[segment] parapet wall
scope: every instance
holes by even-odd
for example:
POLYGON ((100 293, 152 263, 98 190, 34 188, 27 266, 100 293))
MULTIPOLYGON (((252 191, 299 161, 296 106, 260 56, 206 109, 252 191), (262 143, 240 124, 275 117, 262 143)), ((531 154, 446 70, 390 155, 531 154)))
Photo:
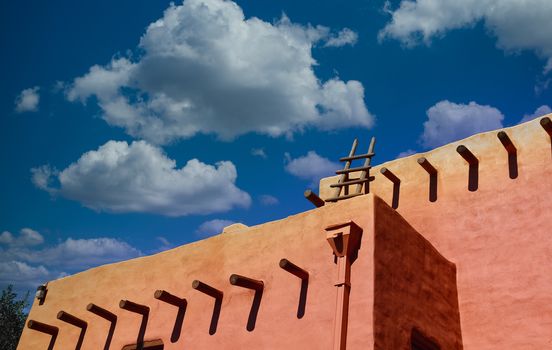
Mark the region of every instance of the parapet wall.
POLYGON ((432 245, 382 200, 371 194, 251 228, 243 227, 205 240, 151 256, 99 267, 49 283, 43 304, 35 301, 18 349, 86 349, 157 350, 191 348, 210 349, 384 349, 411 350, 413 334, 451 350, 462 349, 455 266, 441 255, 432 245))
MULTIPOLYGON (((538 119, 518 126, 503 129, 517 150, 516 157, 510 156, 498 137, 499 130, 475 135, 428 152, 391 161, 371 169, 374 181, 370 183, 370 191, 394 206, 401 215, 448 259, 456 263, 461 323, 464 349, 481 350, 503 348, 527 349, 548 348, 552 342, 552 235, 550 227, 552 216, 552 153, 551 138, 538 119), (456 151, 463 144, 478 160, 478 169, 470 171, 469 163, 456 151), (417 161, 423 156, 437 172, 430 187, 431 174, 417 161), (380 172, 385 167, 401 181, 399 187, 380 172)), ((333 197, 333 189, 328 186, 338 181, 336 176, 320 180, 320 198, 333 197)), ((336 204, 326 203, 330 207, 336 204)))
MULTIPOLYGON (((57 350, 77 349, 90 350, 104 349, 107 340, 111 349, 149 349, 332 349, 336 303, 336 267, 332 250, 326 239, 324 228, 337 223, 353 221, 366 232, 366 240, 373 236, 373 214, 373 196, 365 196, 335 206, 312 210, 277 221, 225 233, 154 255, 95 268, 48 283, 48 292, 42 306, 36 299, 29 315, 29 320, 33 320, 35 329, 24 328, 18 350, 52 349, 57 350), (231 284, 230 277, 233 273, 261 281, 265 285, 260 294, 251 289, 231 284), (155 298, 155 290, 163 290, 187 301, 182 319, 178 324, 179 306, 155 298), (309 273, 308 283, 304 285, 301 279, 279 266, 283 257, 309 273), (60 310, 87 323, 85 331, 60 317, 60 310), (36 321, 58 328, 55 341, 49 346, 52 336, 36 325, 36 321), (221 292, 220 302, 206 289, 201 287, 196 280, 221 292), (96 314, 90 304, 104 309, 113 316, 96 314), (163 342, 161 346, 147 346, 163 342)), ((350 327, 349 338, 362 349, 371 348, 372 338, 373 271, 370 244, 366 243, 354 266, 353 287, 354 292, 350 299, 349 321, 356 326, 350 327)))

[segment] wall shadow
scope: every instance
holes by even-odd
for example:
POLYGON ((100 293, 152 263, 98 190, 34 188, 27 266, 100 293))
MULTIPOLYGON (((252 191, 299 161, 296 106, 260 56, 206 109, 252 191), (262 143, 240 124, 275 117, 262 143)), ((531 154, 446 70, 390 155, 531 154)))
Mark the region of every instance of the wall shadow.
POLYGON ((75 350, 79 350, 81 349, 84 338, 87 328, 88 327, 85 327, 81 328, 81 331, 76 345, 75 350))
POLYGON ((394 183, 393 186, 392 209, 397 209, 399 205, 400 186, 400 183, 394 183))
POLYGON ((214 335, 216 332, 220 314, 222 303, 222 298, 216 298, 215 300, 213 312, 210 324, 209 333, 210 335, 214 335))
POLYGON ((58 335, 58 333, 56 333, 51 335, 51 339, 48 346, 47 350, 53 350, 54 348, 55 343, 58 335))
POLYGON ((297 312, 297 318, 301 319, 304 315, 305 313, 307 297, 308 287, 308 279, 302 279, 301 282, 301 287, 299 300, 297 312))
POLYGON ((263 289, 262 289, 255 291, 254 297, 250 311, 246 328, 249 331, 253 331, 255 327, 258 313, 263 293, 263 289))
POLYGON ((143 350, 144 348, 144 338, 149 316, 149 311, 143 313, 140 328, 137 337, 137 345, 136 349, 139 350, 143 350))
POLYGON ((175 343, 179 338, 181 334, 182 327, 187 307, 187 302, 182 305, 182 306, 178 308, 178 311, 173 329, 170 339, 172 343, 175 343))
POLYGON ((437 175, 436 173, 434 174, 430 174, 429 183, 429 200, 430 202, 434 202, 437 201, 437 175))
POLYGON ((117 321, 116 316, 115 319, 111 320, 107 338, 104 346, 104 350, 108 350, 110 349, 110 345, 112 341, 114 333, 115 328, 117 321))
POLYGON ((508 155, 508 159, 509 175, 510 179, 514 179, 518 177, 518 167, 517 156, 517 152, 509 154, 508 155))
POLYGON ((468 190, 473 192, 478 190, 478 176, 479 162, 477 162, 477 163, 469 165, 468 187, 468 190))

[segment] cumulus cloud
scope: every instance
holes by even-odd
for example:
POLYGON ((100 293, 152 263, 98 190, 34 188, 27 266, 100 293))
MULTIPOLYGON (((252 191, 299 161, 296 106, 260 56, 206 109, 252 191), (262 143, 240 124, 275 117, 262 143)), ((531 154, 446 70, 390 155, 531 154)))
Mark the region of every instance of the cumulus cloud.
POLYGON ((443 36, 447 31, 461 28, 474 26, 478 21, 483 21, 487 30, 497 38, 497 46, 507 51, 532 50, 542 57, 547 60, 544 71, 548 73, 552 68, 552 20, 552 2, 547 0, 508 1, 494 0, 419 0, 415 1, 403 0, 395 11, 389 11, 389 3, 386 4, 386 9, 392 16, 391 21, 379 32, 379 38, 394 38, 409 46, 415 45, 420 41, 429 44, 434 37, 443 36))
POLYGON ((35 288, 39 285, 48 281, 54 278, 55 274, 51 272, 42 265, 36 266, 32 266, 24 262, 18 261, 0 261, 0 285, 3 286, 12 284, 19 289, 35 288))
POLYGON ((428 119, 424 124, 424 130, 421 139, 423 146, 430 148, 437 147, 472 135, 478 133, 501 128, 503 127, 502 122, 505 116, 497 109, 487 105, 480 105, 474 102, 467 104, 461 104, 453 103, 446 100, 439 102, 427 110, 428 119))
POLYGON ((77 201, 94 210, 118 213, 127 212, 153 213, 169 216, 181 216, 193 214, 204 214, 227 211, 237 206, 246 207, 251 203, 250 195, 236 187, 237 170, 231 161, 222 161, 212 165, 205 164, 196 159, 189 160, 183 168, 177 168, 174 160, 168 158, 160 148, 151 145, 144 141, 134 141, 130 145, 125 142, 109 141, 97 150, 86 152, 76 161, 60 172, 45 166, 32 169, 32 181, 37 187, 46 190, 51 194, 77 201))
POLYGON ((279 202, 278 198, 274 197, 275 196, 264 194, 266 195, 260 195, 259 198, 260 203, 265 206, 277 205, 279 202))
POLYGON ((15 104, 15 110, 17 113, 30 112, 34 112, 38 111, 38 107, 40 98, 39 91, 40 87, 36 86, 35 87, 22 90, 22 92, 16 97, 15 104))
POLYGON ((347 45, 353 45, 357 43, 358 37, 357 33, 348 28, 344 28, 336 35, 331 35, 324 45, 326 47, 339 47, 347 45))
POLYGON ((326 158, 320 156, 314 151, 309 151, 306 155, 293 159, 287 152, 285 156, 285 170, 289 173, 299 178, 311 181, 312 184, 318 183, 321 178, 331 176, 335 174, 335 171, 342 167, 338 164, 333 162, 326 158))
POLYGON ((265 159, 267 158, 267 156, 263 148, 252 148, 251 151, 251 155, 259 157, 265 159))
POLYGON ((221 233, 225 227, 235 223, 234 221, 219 219, 214 219, 202 223, 196 231, 199 234, 206 237, 221 233))
POLYGON ((327 27, 295 24, 285 15, 273 24, 254 17, 245 19, 242 9, 233 1, 213 0, 186 0, 179 6, 171 5, 160 19, 150 24, 140 40, 139 49, 141 55, 138 59, 116 58, 106 65, 95 65, 84 75, 75 79, 66 90, 68 100, 85 102, 95 96, 108 124, 124 128, 128 134, 159 144, 193 136, 199 133, 212 134, 227 140, 246 133, 253 132, 274 136, 289 136, 310 127, 324 130, 351 127, 371 127, 373 119, 364 102, 364 87, 356 80, 344 81, 336 77, 324 82, 315 75, 313 68, 317 63, 312 56, 312 46, 340 46, 354 43, 358 37, 351 29, 344 29, 335 35, 327 27))
POLYGON ((519 123, 523 123, 534 119, 547 114, 552 113, 552 109, 547 105, 543 105, 539 107, 531 114, 526 114, 519 123))
POLYGON ((20 234, 17 238, 6 230, 0 236, 0 241, 4 246, 0 248, 0 285, 14 284, 20 289, 32 288, 47 281, 65 276, 69 273, 75 273, 96 266, 129 259, 142 255, 140 251, 121 240, 103 237, 86 239, 75 239, 69 238, 57 244, 45 246, 43 237, 39 232, 27 228, 20 230, 20 234))
POLYGON ((10 231, 5 231, 0 234, 0 244, 6 244, 12 246, 33 246, 41 244, 45 241, 43 237, 39 232, 29 228, 22 228, 18 237, 14 236, 10 231))

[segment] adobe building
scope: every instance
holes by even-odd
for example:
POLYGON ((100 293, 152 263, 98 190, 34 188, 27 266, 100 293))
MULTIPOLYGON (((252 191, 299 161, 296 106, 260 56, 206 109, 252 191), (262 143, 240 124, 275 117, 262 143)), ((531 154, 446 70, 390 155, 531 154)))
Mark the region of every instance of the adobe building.
POLYGON ((117 349, 376 349, 380 350, 435 349, 552 349, 552 124, 549 116, 510 128, 479 134, 425 153, 394 160, 369 169, 371 154, 359 155, 352 151, 338 175, 320 180, 320 194, 305 193, 316 206, 310 211, 252 227, 236 224, 226 228, 222 234, 157 254, 95 268, 48 283, 37 295, 19 344, 18 350, 117 349), (363 159, 364 164, 352 165, 354 159, 363 159))

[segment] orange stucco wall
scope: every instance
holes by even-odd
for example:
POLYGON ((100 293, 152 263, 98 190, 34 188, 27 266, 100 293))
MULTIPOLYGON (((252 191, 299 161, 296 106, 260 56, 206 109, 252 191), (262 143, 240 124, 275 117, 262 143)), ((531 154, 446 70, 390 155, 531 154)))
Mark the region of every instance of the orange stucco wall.
MULTIPOLYGON (((230 233, 226 233, 155 255, 99 267, 49 283, 47 296, 44 305, 34 304, 28 318, 60 328, 54 349, 73 349, 80 333, 79 329, 56 319, 56 314, 62 310, 89 322, 81 349, 102 349, 110 323, 84 309, 88 303, 94 303, 116 314, 118 318, 110 349, 120 349, 125 345, 135 343, 141 321, 140 315, 119 308, 118 303, 122 299, 149 306, 150 312, 144 340, 162 339, 166 349, 330 349, 332 345, 336 290, 334 283, 335 266, 332 251, 326 240, 324 227, 351 219, 368 232, 373 231, 372 196, 367 196, 338 205, 310 211, 281 220, 230 233), (229 284, 229 276, 234 273, 262 280, 265 286, 254 331, 245 330, 254 292, 229 284), (181 336, 177 342, 171 343, 170 338, 177 308, 155 299, 153 295, 156 289, 163 289, 188 300, 181 336), (297 312, 301 280, 280 268, 278 264, 281 258, 287 258, 310 273, 305 314, 301 319, 297 318, 297 312), (214 303, 212 298, 192 289, 192 281, 197 279, 225 292, 216 333, 210 336, 209 327, 214 303)), ((372 292, 360 293, 374 289, 370 254, 358 259, 352 268, 361 275, 353 277, 350 318, 356 326, 350 328, 350 336, 355 344, 364 344, 363 349, 372 342, 372 292)), ((47 349, 50 336, 27 328, 23 332, 18 349, 47 349)), ((371 244, 366 244, 364 251, 368 254, 371 244)))
MULTIPOLYGON (((116 314, 118 318, 110 349, 119 349, 136 342, 142 316, 117 307, 119 300, 124 299, 150 307, 144 341, 162 340, 166 349, 198 348, 213 349, 332 349, 336 307, 336 287, 337 269, 324 230, 327 226, 352 220, 363 229, 361 247, 351 269, 351 287, 347 349, 410 349, 410 335, 413 327, 439 342, 445 349, 460 349, 461 341, 454 266, 438 253, 434 247, 382 200, 371 194, 262 225, 231 233, 227 233, 152 256, 97 268, 49 283, 44 305, 34 305, 28 318, 60 328, 54 349, 73 349, 79 337, 80 330, 55 318, 60 309, 88 322, 81 349, 102 349, 108 333, 109 322, 85 310, 85 306, 92 302, 116 314), (255 326, 251 331, 245 330, 254 292, 230 285, 228 278, 233 272, 262 280, 265 286, 255 326), (177 308, 153 298, 156 289, 164 289, 188 300, 180 338, 171 344, 171 335, 177 308), (298 278, 279 268, 278 263, 283 256, 306 270, 310 273, 305 314, 302 318, 297 317, 300 283, 298 278), (216 334, 208 333, 214 299, 190 288, 195 278, 222 290, 224 295, 216 334)), ((35 330, 25 329, 18 349, 47 349, 50 337, 35 330)))
MULTIPOLYGON (((539 119, 505 130, 517 148, 518 177, 512 180, 509 176, 507 153, 497 137, 497 131, 479 134, 428 152, 389 162, 370 170, 375 179, 371 184, 371 191, 391 204, 393 190, 391 182, 380 173, 380 167, 386 167, 401 179, 398 211, 411 225, 434 245, 441 254, 456 264, 461 324, 464 350, 479 350, 507 348, 518 350, 529 349, 547 349, 552 347, 552 233, 550 224, 552 217, 552 151, 550 137, 539 124, 539 119), (477 192, 468 191, 468 164, 455 150, 460 143, 466 145, 479 160, 479 180, 477 192), (438 171, 438 186, 437 201, 429 202, 429 175, 417 162, 417 158, 424 156, 438 171)), ((336 177, 321 180, 321 198, 329 198, 332 192, 328 186, 336 181, 336 177)))

